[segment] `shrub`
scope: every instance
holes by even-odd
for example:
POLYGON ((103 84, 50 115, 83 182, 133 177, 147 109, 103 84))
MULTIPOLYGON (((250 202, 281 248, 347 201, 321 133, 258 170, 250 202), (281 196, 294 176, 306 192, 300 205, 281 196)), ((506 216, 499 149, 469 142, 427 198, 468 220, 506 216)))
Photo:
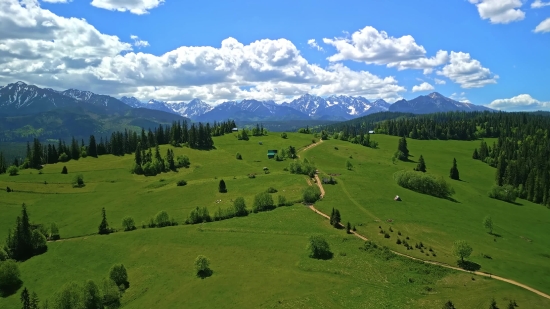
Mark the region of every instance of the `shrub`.
POLYGON ((287 139, 287 134, 288 133, 284 132, 280 134, 282 135, 280 136, 284 139, 287 139))
POLYGON ((275 208, 274 202, 272 197, 269 193, 265 192, 264 192, 257 194, 254 199, 253 212, 255 213, 261 211, 266 211, 271 210, 275 208))
POLYGON ((517 191, 510 185, 506 185, 504 186, 493 186, 489 192, 488 193, 489 197, 491 198, 513 203, 516 201, 517 197, 517 191))
POLYGON ((276 193, 278 192, 275 188, 271 187, 270 187, 265 191, 268 193, 276 193))
POLYGON ((155 216, 154 222, 157 228, 158 227, 164 227, 169 226, 171 225, 171 221, 169 216, 167 212, 163 210, 163 211, 158 212, 155 216))
POLYGON ((290 163, 288 168, 291 173, 294 174, 302 174, 307 175, 311 177, 314 177, 317 169, 316 169, 315 165, 306 160, 302 161, 297 160, 290 163))
POLYGON ((178 168, 183 167, 187 168, 190 166, 190 162, 189 157, 188 157, 185 155, 181 155, 177 157, 176 162, 176 167, 178 168))
POLYGON ((109 274, 109 278, 114 281, 117 286, 122 286, 127 289, 129 285, 128 276, 126 269, 123 264, 116 264, 111 267, 109 274))
POLYGON ((33 230, 31 237, 32 245, 34 253, 35 254, 40 254, 46 251, 47 249, 47 240, 45 236, 38 230, 33 230))
POLYGON ((385 233, 384 236, 386 238, 390 238, 390 235, 387 233, 385 233))
POLYGON ((50 226, 50 239, 52 240, 56 240, 60 239, 59 229, 58 228, 56 223, 54 221, 50 226))
POLYGON ((108 308, 115 308, 119 306, 121 296, 119 288, 113 279, 105 278, 103 280, 103 290, 102 288, 103 296, 103 305, 107 307, 108 308))
POLYGON ((398 238, 396 242, 396 244, 400 245, 401 243, 402 245, 402 241, 398 238))
POLYGON ((286 197, 282 195, 278 195, 278 201, 277 206, 287 206, 288 204, 286 197))
POLYGON ((309 257, 317 259, 325 259, 330 258, 333 256, 328 243, 322 236, 318 235, 314 235, 309 238, 309 241, 307 246, 307 250, 309 254, 309 257))
POLYGON ((236 159, 238 160, 242 160, 242 157, 240 153, 236 153, 236 159))
POLYGON ((176 183, 177 185, 178 186, 184 186, 188 183, 184 180, 180 180, 176 183))
POLYGON ((194 262, 194 266, 196 273, 196 275, 203 278, 207 276, 211 273, 210 267, 210 262, 208 258, 202 255, 197 256, 197 257, 194 262))
POLYGON ((248 174, 248 176, 247 174, 248 178, 252 179, 256 178, 255 174, 248 174))
POLYGON ((7 260, 0 263, 0 292, 9 294, 15 290, 20 286, 22 282, 20 278, 20 272, 17 263, 13 260, 7 260))
POLYGON ((6 187, 6 192, 8 192, 9 193, 13 191, 10 187, 6 187))
POLYGON ((143 175, 144 173, 144 171, 141 165, 136 163, 135 162, 131 170, 129 171, 133 174, 139 175, 143 175))
POLYGON ((245 201, 243 197, 240 197, 236 198, 233 204, 234 212, 235 216, 241 217, 242 216, 246 216, 248 215, 248 211, 246 208, 246 206, 245 201))
POLYGON ((410 171, 399 171, 394 174, 394 178, 399 186, 421 193, 431 195, 436 197, 445 198, 450 198, 451 195, 455 193, 453 188, 441 177, 437 178, 431 175, 427 174, 423 174, 417 173, 410 171))
POLYGON ((320 199, 321 194, 320 189, 316 186, 308 186, 303 192, 303 199, 305 203, 314 203, 320 199))
POLYGON ((125 231, 131 231, 136 229, 135 222, 133 218, 131 217, 128 216, 124 217, 122 221, 122 225, 125 231))
POLYGON ((73 187, 77 187, 79 188, 84 186, 85 184, 84 185, 83 175, 81 174, 77 174, 79 175, 76 175, 73 181, 73 187))
POLYGON ((201 208, 197 207, 191 211, 186 222, 188 224, 195 224, 205 222, 211 222, 212 220, 208 210, 205 206, 201 208))
POLYGON ((61 174, 68 174, 68 171, 66 166, 63 166, 61 174))
POLYGON ((69 158, 67 154, 66 153, 62 153, 58 158, 58 161, 61 162, 65 162, 69 161, 69 158))
POLYGON ((10 176, 14 176, 18 175, 19 171, 19 168, 13 165, 11 165, 7 170, 7 171, 9 175, 10 176))

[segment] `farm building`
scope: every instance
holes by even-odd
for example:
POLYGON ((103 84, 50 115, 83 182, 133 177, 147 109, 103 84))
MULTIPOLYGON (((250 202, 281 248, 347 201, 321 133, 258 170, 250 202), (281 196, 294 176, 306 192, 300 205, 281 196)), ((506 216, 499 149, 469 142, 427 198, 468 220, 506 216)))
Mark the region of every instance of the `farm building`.
POLYGON ((367 133, 371 134, 375 134, 376 133, 372 130, 371 130, 367 133))
POLYGON ((234 132, 238 132, 238 128, 233 128, 232 131, 234 132))
POLYGON ((279 152, 276 150, 268 150, 267 155, 269 160, 270 159, 271 159, 275 157, 275 155, 279 152))

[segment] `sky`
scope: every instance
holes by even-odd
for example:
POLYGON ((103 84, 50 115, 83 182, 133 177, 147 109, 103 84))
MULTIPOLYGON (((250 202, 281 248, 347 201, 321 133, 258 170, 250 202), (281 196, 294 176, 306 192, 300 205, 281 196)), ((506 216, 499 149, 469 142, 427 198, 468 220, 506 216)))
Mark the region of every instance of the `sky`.
POLYGON ((0 0, 0 86, 18 81, 61 90, 72 88, 120 97, 133 96, 141 100, 186 101, 196 98, 215 104, 230 100, 256 99, 261 100, 288 101, 307 93, 320 96, 339 95, 362 96, 370 100, 381 98, 391 103, 401 98, 410 99, 436 91, 453 99, 508 111, 527 110, 550 110, 550 0, 321 0, 279 1, 237 0, 198 1, 164 0, 0 0))

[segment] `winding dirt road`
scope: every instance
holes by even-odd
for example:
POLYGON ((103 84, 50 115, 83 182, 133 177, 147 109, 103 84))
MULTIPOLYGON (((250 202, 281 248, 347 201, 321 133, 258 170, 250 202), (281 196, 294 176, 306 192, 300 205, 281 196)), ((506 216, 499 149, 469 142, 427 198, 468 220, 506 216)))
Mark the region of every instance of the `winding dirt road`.
MULTIPOLYGON (((436 265, 450 269, 477 275, 487 277, 512 284, 525 289, 545 298, 550 299, 550 295, 547 294, 528 286, 513 280, 491 274, 483 272, 475 271, 470 271, 453 266, 443 263, 435 261, 425 260, 417 258, 401 253, 391 250, 394 254, 411 259, 429 264, 436 265)), ((315 177, 316 183, 319 188, 321 192, 321 198, 325 197, 325 191, 320 180, 318 175, 316 173, 315 177)), ((316 209, 314 205, 310 205, 309 208, 316 213, 330 220, 330 216, 316 209)), ((320 144, 324 140, 320 140, 320 142, 310 145, 300 151, 301 152, 305 151, 314 147, 320 144)), ((369 239, 351 230, 350 233, 363 240, 366 241, 369 239)), ((309 186, 313 185, 308 177, 307 181, 309 186)), ((345 227, 340 221, 339 225, 345 228, 345 227)))

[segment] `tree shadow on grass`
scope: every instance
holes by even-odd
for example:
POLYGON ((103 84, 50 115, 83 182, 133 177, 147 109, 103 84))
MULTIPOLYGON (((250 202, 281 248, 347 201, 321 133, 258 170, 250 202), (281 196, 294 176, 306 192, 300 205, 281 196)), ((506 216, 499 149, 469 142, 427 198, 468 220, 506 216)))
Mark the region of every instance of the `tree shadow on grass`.
POLYGON ((4 286, 0 288, 0 297, 5 298, 6 298, 14 294, 19 290, 23 283, 21 280, 17 280, 19 281, 12 284, 7 285, 9 286, 4 286))
POLYGON ((460 268, 470 271, 477 271, 481 269, 481 265, 471 261, 458 261, 457 263, 460 268))
POLYGON ((315 256, 311 256, 312 258, 320 260, 329 260, 333 258, 334 254, 331 252, 326 252, 326 253, 315 256))
POLYGON ((208 270, 202 270, 198 272, 197 273, 197 277, 202 278, 200 279, 204 279, 208 277, 212 276, 213 272, 211 269, 206 269, 208 270))
POLYGON ((502 235, 495 233, 489 232, 487 233, 495 237, 501 238, 502 236, 502 235))

